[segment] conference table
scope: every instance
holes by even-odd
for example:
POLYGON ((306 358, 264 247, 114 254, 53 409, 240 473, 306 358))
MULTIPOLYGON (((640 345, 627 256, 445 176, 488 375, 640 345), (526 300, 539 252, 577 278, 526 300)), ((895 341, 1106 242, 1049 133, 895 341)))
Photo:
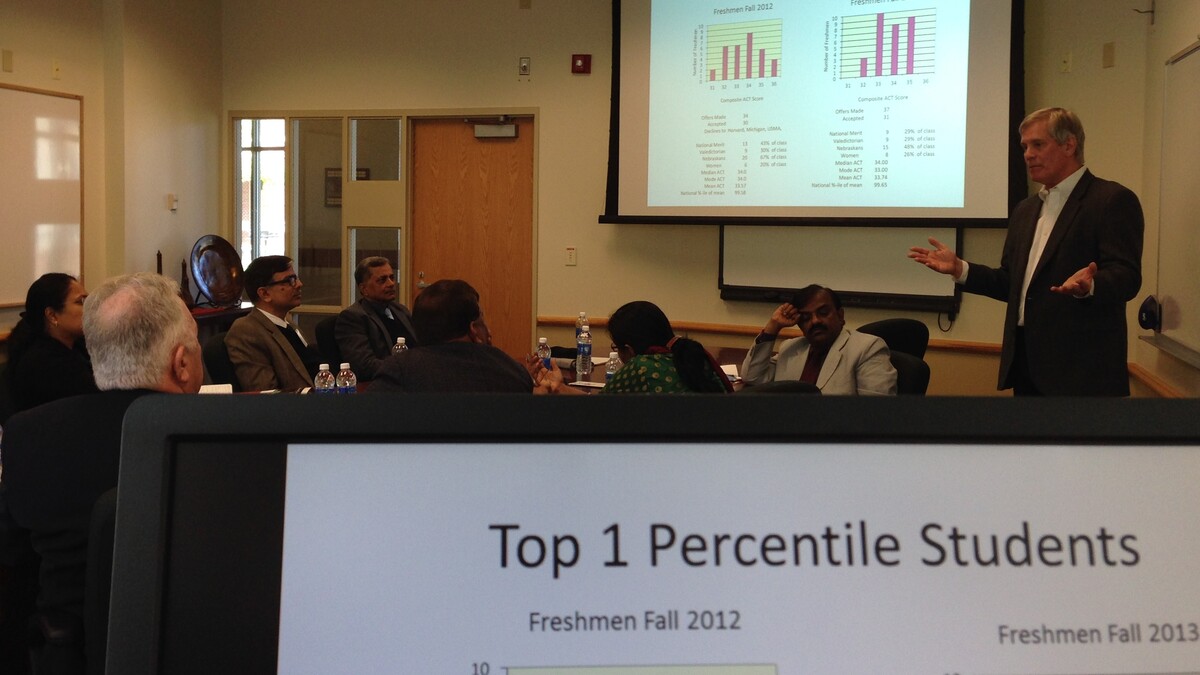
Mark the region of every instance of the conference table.
MULTIPOLYGON (((581 389, 589 393, 595 393, 602 387, 606 380, 606 359, 601 363, 594 365, 592 371, 585 380, 586 384, 579 383, 573 361, 556 359, 562 369, 564 380, 576 388, 581 389), (570 363, 566 368, 563 363, 570 363)), ((724 347, 718 348, 706 348, 709 353, 720 366, 736 366, 738 372, 748 352, 748 348, 724 347)), ((730 379, 733 384, 734 391, 740 391, 743 387, 743 381, 730 375, 730 379)))

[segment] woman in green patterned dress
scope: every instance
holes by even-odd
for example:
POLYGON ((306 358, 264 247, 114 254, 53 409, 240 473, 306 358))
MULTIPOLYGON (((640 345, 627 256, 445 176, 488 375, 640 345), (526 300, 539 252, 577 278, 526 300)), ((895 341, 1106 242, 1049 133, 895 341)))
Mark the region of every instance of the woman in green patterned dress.
POLYGON ((660 308, 648 301, 636 301, 625 304, 613 313, 607 324, 613 347, 625 364, 599 393, 727 393, 733 391, 728 379, 701 344, 693 340, 676 336, 667 317, 660 308))

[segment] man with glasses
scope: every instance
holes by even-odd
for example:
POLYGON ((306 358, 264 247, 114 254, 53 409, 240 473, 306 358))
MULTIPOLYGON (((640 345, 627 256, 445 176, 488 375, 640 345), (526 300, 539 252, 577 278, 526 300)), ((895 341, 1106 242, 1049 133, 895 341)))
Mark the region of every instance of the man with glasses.
POLYGON ((357 265, 354 275, 360 297, 358 301, 341 312, 336 320, 335 336, 340 352, 360 380, 374 380, 383 360, 387 358, 398 338, 403 337, 410 348, 417 346, 416 334, 408 308, 396 302, 397 288, 395 273, 389 259, 373 255, 364 259, 357 265))
POLYGON ((241 387, 248 392, 273 390, 303 392, 310 387, 321 361, 319 353, 310 345, 297 328, 288 321, 288 314, 301 304, 303 284, 294 269, 292 260, 285 256, 263 256, 252 261, 243 274, 246 292, 255 307, 249 314, 235 321, 226 335, 225 344, 241 387))
POLYGON ((815 384, 823 394, 848 395, 893 395, 897 393, 897 373, 890 361, 890 353, 884 341, 875 336, 846 329, 841 301, 833 290, 819 285, 811 285, 797 292, 790 302, 782 304, 775 310, 749 351, 742 368, 742 378, 750 385, 787 380, 798 380, 815 384), (777 356, 772 357, 771 352, 780 330, 798 325, 804 337, 786 340, 781 344, 777 356))

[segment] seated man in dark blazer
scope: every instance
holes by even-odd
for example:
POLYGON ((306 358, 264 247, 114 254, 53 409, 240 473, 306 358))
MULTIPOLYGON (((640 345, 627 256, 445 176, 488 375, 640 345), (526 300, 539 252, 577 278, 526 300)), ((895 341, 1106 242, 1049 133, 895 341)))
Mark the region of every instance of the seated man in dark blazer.
MULTIPOLYGON (((235 321, 226 335, 225 343, 239 383, 245 391, 277 390, 302 393, 310 388, 321 361, 320 353, 310 346, 298 329, 287 320, 289 313, 301 304, 303 283, 295 272, 291 258, 284 256, 261 256, 248 265, 243 276, 246 292, 256 308, 235 321)), ((330 364, 335 373, 338 364, 330 364)))
POLYGON ((383 363, 368 392, 465 392, 532 393, 535 384, 527 368, 491 344, 491 336, 479 304, 479 294, 467 282, 460 280, 440 280, 430 285, 419 294, 414 302, 413 323, 422 340, 422 346, 389 358, 383 363))
POLYGON ((374 256, 363 259, 357 266, 354 275, 360 297, 359 301, 340 312, 336 322, 335 336, 340 352, 360 380, 374 380, 383 360, 387 358, 398 338, 403 337, 410 349, 418 344, 408 308, 396 302, 397 286, 393 267, 387 258, 374 256))
POLYGON ((117 485, 122 425, 125 412, 135 399, 155 392, 196 393, 203 382, 203 365, 196 324, 181 298, 178 284, 160 275, 143 273, 112 278, 93 291, 83 305, 83 323, 99 393, 63 398, 14 415, 4 429, 2 497, 14 523, 30 531, 30 538, 41 559, 38 611, 59 638, 45 644, 37 672, 82 672, 85 666, 84 597, 89 525, 92 509, 99 496, 117 485))

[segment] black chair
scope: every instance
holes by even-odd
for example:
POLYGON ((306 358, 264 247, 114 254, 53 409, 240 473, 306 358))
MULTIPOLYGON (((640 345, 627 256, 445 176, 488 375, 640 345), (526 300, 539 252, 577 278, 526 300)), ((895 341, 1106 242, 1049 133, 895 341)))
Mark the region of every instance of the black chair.
POLYGON ((902 352, 923 359, 929 342, 929 329, 923 322, 914 319, 902 318, 892 318, 866 324, 858 328, 859 332, 870 334, 882 338, 892 352, 902 352))
POLYGON ((897 373, 897 394, 902 395, 925 395, 927 390, 930 378, 930 369, 927 363, 922 359, 905 352, 896 350, 890 352, 891 362, 897 373))
POLYGON ((89 525, 88 554, 85 584, 84 611, 84 643, 88 675, 103 675, 105 667, 115 532, 117 489, 115 486, 102 494, 94 504, 89 525))
POLYGON ((230 384, 235 392, 241 392, 242 389, 237 379, 235 368, 230 360, 225 343, 226 332, 219 332, 207 338, 202 346, 202 356, 208 381, 214 384, 230 384))
POLYGON ((16 412, 16 404, 12 392, 10 364, 6 362, 0 369, 0 426, 6 423, 9 417, 16 412))
POLYGON ((820 395, 822 391, 814 384, 797 380, 781 380, 755 385, 746 385, 736 393, 741 394, 813 394, 820 395))
POLYGON ((323 360, 329 363, 332 369, 336 371, 337 366, 343 361, 335 336, 336 314, 320 320, 315 327, 317 346, 323 360))

